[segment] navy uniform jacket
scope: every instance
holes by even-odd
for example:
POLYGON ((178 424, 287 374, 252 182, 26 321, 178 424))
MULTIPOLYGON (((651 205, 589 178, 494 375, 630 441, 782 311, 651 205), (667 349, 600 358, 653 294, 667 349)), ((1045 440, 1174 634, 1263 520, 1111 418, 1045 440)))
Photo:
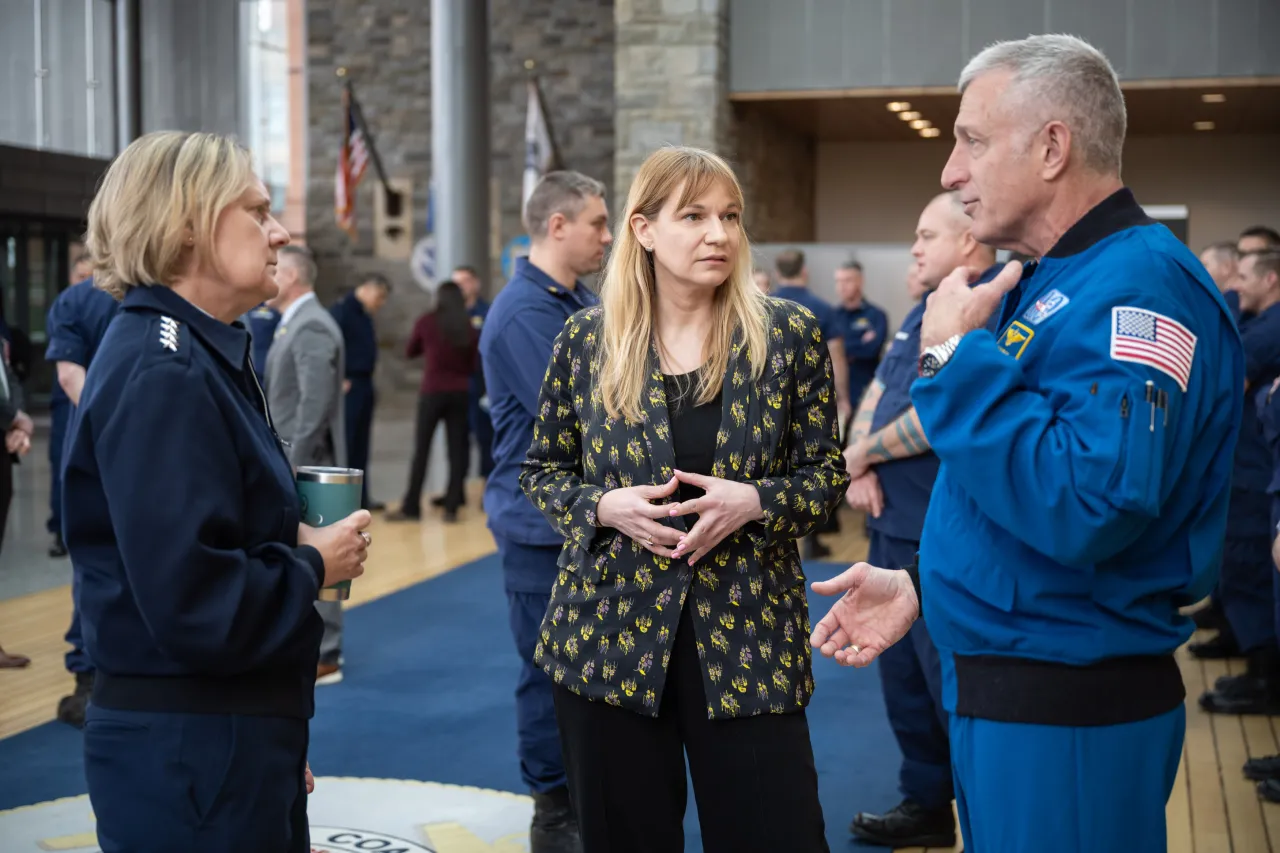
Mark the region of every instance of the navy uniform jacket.
POLYGON ((1171 653, 1191 635, 1194 625, 1177 610, 1204 597, 1216 583, 1226 522, 1234 447, 1242 413, 1245 368, 1242 346, 1225 302, 1197 259, 1167 229, 1146 217, 1128 190, 1120 190, 1083 216, 1005 299, 998 337, 982 329, 968 334, 939 374, 912 385, 912 399, 942 465, 925 523, 919 566, 925 618, 944 659, 944 704, 960 716, 1070 725, 1107 724, 1150 718, 1179 706, 1186 693, 1171 653))
POLYGON ((888 322, 884 311, 864 299, 858 309, 850 309, 838 304, 833 310, 834 324, 840 331, 844 341, 845 353, 848 364, 848 379, 851 403, 856 409, 867 387, 876 375, 888 329, 888 322), (872 335, 867 337, 869 331, 872 335))
MULTIPOLYGON (((1272 478, 1272 458, 1255 405, 1245 405, 1234 460, 1231 501, 1226 535, 1233 538, 1270 538, 1272 531, 1270 520, 1270 501, 1266 494, 1272 478)), ((1280 303, 1256 315, 1242 317, 1239 326, 1245 357, 1245 376, 1249 389, 1268 388, 1280 372, 1280 303)))
MULTIPOLYGON (((555 339, 571 315, 598 302, 596 295, 580 283, 572 290, 566 289, 525 258, 518 258, 514 276, 495 299, 487 315, 480 337, 480 350, 494 432, 493 448, 494 468, 485 485, 484 506, 490 528, 496 535, 524 545, 561 547, 563 540, 525 496, 519 484, 521 466, 532 443, 540 393, 555 339)), ((523 579, 507 578, 508 587, 514 592, 548 592, 552 579, 540 576, 523 579)))
POLYGON ((129 291, 91 366, 72 425, 66 455, 63 515, 66 542, 81 578, 77 594, 86 650, 98 669, 93 702, 106 707, 136 710, 255 714, 308 718, 312 713, 315 671, 323 626, 314 606, 325 568, 318 550, 297 544, 299 511, 292 471, 266 412, 266 401, 248 365, 248 336, 243 328, 218 322, 164 286, 139 286, 129 291))
POLYGON ((375 370, 378 354, 374 321, 352 291, 334 304, 329 311, 341 330, 345 346, 345 374, 348 379, 370 378, 375 370))
POLYGON ((265 382, 265 369, 268 353, 281 317, 280 313, 263 303, 247 313, 242 319, 248 330, 251 340, 251 351, 254 370, 259 382, 265 382))
POLYGON ((1270 453, 1272 467, 1267 489, 1270 500, 1271 513, 1270 518, 1270 531, 1273 538, 1278 534, 1277 525, 1280 525, 1280 393, 1275 393, 1269 384, 1252 392, 1255 409, 1270 453))
POLYGON ((804 286, 782 284, 778 286, 773 294, 774 297, 787 299, 802 305, 815 316, 819 324, 823 343, 842 338, 845 333, 843 328, 837 323, 835 311, 829 303, 804 286))
MULTIPOLYGON (((111 295, 93 286, 91 278, 71 286, 58 295, 50 307, 46 321, 47 341, 45 359, 51 362, 66 361, 88 368, 117 310, 118 304, 111 295)), ((52 396, 54 402, 70 402, 58 381, 54 381, 52 396)))
MULTIPOLYGON (((472 327, 478 334, 482 333, 485 321, 491 305, 483 299, 478 299, 468 310, 472 327)), ((477 366, 473 375, 469 392, 474 401, 484 396, 486 388, 482 361, 477 366)))
MULTIPOLYGON (((879 518, 867 516, 869 528, 889 536, 918 542, 921 537, 926 513, 940 464, 932 450, 919 455, 878 463, 871 470, 877 474, 884 500, 883 510, 879 518)), ((910 390, 918 375, 921 325, 929 296, 928 292, 908 314, 874 376, 885 386, 874 412, 870 432, 879 431, 912 407, 910 390)), ((975 286, 993 279, 1003 267, 994 264, 975 282, 975 286)), ((994 327, 999 318, 994 316, 990 325, 994 327)))

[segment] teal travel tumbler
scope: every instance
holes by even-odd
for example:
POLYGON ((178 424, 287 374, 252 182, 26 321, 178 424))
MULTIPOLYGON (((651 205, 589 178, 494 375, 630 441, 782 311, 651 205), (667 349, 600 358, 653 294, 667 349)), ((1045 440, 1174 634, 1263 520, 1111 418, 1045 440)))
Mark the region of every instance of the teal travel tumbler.
MULTIPOLYGON (((296 484, 300 505, 302 523, 315 527, 324 527, 341 520, 360 509, 363 477, 363 471, 359 469, 317 466, 306 466, 296 469, 296 484)), ((349 599, 351 580, 346 580, 320 590, 319 599, 325 601, 341 601, 349 599)))

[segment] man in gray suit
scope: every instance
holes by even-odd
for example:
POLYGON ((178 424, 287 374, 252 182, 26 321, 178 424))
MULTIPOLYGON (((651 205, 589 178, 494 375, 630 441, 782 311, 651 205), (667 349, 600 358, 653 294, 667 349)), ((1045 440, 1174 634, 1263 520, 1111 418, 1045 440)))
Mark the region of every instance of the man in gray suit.
MULTIPOLYGON (((315 296, 316 265, 308 249, 288 245, 279 251, 277 273, 278 295, 268 304, 282 315, 269 350, 265 368, 266 390, 270 410, 280 437, 291 446, 286 448, 294 468, 310 465, 346 466, 343 395, 345 351, 341 329, 315 296)), ((316 685, 336 683, 342 679, 341 656, 343 616, 340 602, 317 602, 316 606, 325 622, 316 685)))

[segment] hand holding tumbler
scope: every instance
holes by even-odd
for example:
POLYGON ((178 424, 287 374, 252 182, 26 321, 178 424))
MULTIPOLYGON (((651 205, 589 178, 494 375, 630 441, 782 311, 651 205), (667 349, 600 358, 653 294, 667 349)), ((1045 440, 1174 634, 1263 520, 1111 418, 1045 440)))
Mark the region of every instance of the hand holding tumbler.
MULTIPOLYGON (((302 524, 321 529, 342 521, 360 509, 363 471, 358 469, 318 466, 305 466, 297 469, 296 483, 300 504, 302 524)), ((320 590, 319 599, 325 601, 341 601, 349 599, 351 582, 349 578, 324 587, 320 590)), ((361 536, 368 542, 368 534, 361 532, 361 536)))

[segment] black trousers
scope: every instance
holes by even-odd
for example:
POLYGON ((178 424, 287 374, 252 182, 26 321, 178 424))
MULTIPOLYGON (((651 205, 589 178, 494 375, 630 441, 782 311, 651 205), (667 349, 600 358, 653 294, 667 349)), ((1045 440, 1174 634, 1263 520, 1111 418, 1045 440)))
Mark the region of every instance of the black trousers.
POLYGON ((431 445, 437 426, 441 421, 445 422, 449 464, 449 475, 444 506, 445 510, 456 510, 464 501, 464 479, 466 474, 468 451, 468 391, 420 394, 416 425, 415 447, 410 472, 410 478, 402 509, 406 515, 420 515, 421 493, 425 482, 431 445))
POLYGON ((678 853, 684 849, 683 818, 686 807, 686 752, 706 853, 776 853, 828 853, 813 754, 805 712, 710 721, 689 606, 685 606, 678 629, 657 719, 582 698, 557 685, 555 703, 571 798, 576 812, 585 853, 678 853))

